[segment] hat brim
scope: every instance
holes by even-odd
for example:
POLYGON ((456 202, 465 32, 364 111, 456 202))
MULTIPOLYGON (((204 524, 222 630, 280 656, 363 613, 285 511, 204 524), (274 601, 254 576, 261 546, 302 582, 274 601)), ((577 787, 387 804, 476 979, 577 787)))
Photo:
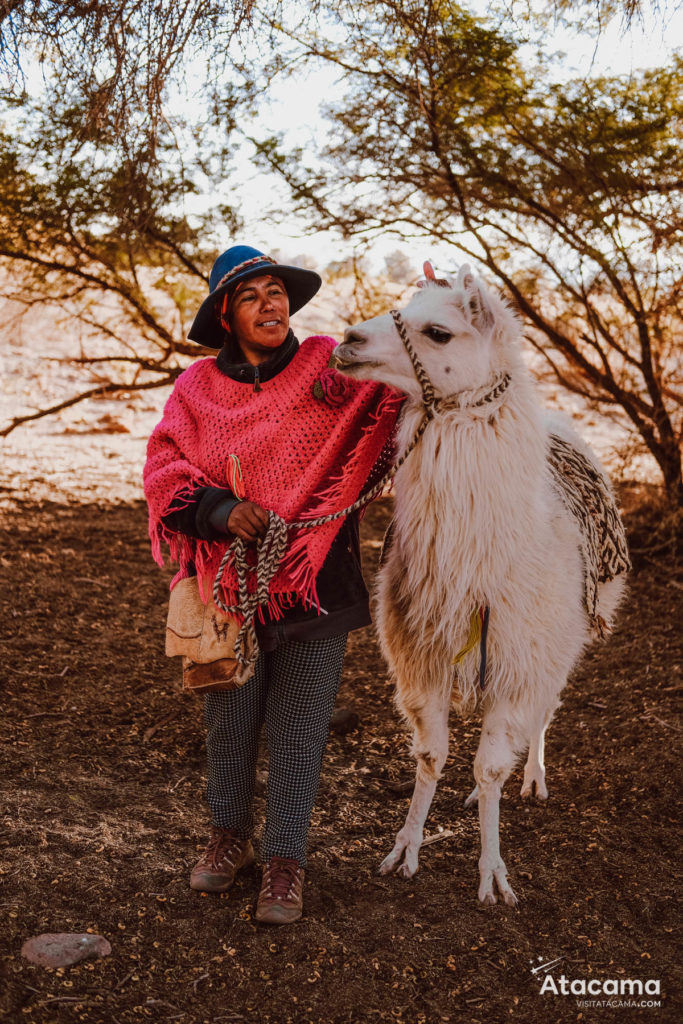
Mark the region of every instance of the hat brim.
POLYGON ((289 298, 289 314, 293 315, 311 300, 321 287, 322 279, 316 272, 293 266, 265 263, 260 266, 248 268, 232 277, 230 281, 211 292, 201 305, 188 334, 189 339, 208 348, 219 349, 224 345, 225 333, 215 314, 215 301, 236 284, 255 277, 268 275, 281 279, 289 298))

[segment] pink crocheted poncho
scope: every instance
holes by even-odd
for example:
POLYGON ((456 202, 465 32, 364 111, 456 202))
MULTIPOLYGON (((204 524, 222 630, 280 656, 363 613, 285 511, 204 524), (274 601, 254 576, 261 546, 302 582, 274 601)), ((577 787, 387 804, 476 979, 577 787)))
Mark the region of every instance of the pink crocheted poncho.
MULTIPOLYGON (((218 370, 215 357, 199 360, 181 374, 166 405, 163 418, 149 439, 143 479, 149 508, 149 529, 154 559, 162 565, 162 541, 181 568, 170 586, 189 574, 191 563, 195 566, 203 599, 208 600, 220 562, 232 539, 221 541, 202 541, 168 529, 163 516, 187 503, 195 489, 205 486, 235 488, 235 455, 243 476, 243 497, 277 513, 287 522, 329 514, 349 506, 360 496, 370 476, 387 468, 393 455, 393 434, 403 396, 383 385, 353 380, 327 368, 335 341, 318 335, 305 340, 285 369, 254 391, 252 384, 239 383, 218 370)), ((309 607, 318 603, 315 580, 344 519, 318 527, 290 532, 286 553, 270 585, 269 613, 276 618, 297 599, 309 607)), ((236 572, 231 565, 224 574, 222 599, 230 606, 238 603, 236 572)))

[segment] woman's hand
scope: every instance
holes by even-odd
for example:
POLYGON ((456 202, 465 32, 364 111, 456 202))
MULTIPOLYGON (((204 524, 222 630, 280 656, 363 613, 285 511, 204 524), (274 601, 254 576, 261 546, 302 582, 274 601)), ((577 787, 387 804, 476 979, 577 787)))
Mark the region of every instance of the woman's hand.
POLYGON ((248 501, 242 501, 234 507, 227 520, 227 529, 233 534, 240 537, 248 542, 253 542, 265 535, 269 524, 269 512, 255 503, 248 501))

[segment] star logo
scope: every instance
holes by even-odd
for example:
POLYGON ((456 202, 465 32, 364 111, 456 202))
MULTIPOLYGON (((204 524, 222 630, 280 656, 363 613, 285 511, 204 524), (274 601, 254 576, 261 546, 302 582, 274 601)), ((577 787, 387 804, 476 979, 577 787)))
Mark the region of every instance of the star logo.
POLYGON ((532 975, 535 975, 541 972, 547 973, 564 960, 564 955, 544 962, 543 956, 537 956, 537 962, 534 966, 534 961, 530 959, 531 971, 532 975))

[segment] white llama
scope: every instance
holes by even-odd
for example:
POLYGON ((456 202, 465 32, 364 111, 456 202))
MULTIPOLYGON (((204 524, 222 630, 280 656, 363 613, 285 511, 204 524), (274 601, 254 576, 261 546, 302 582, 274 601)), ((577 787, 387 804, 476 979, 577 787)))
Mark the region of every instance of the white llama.
POLYGON ((419 442, 395 477, 396 508, 391 540, 376 582, 376 621, 382 649, 396 683, 396 704, 413 730, 413 753, 417 762, 416 783, 407 818, 380 870, 410 877, 416 872, 424 824, 448 750, 448 717, 451 704, 466 713, 478 704, 482 714, 481 738, 474 764, 476 787, 468 801, 478 800, 481 835, 479 900, 496 903, 496 887, 506 904, 516 905, 499 845, 499 803, 501 791, 520 754, 529 748, 521 795, 547 796, 543 758, 543 737, 569 673, 596 630, 609 626, 622 594, 628 561, 621 528, 604 475, 595 457, 563 421, 548 423, 538 406, 532 380, 519 352, 520 324, 502 299, 484 289, 465 266, 456 279, 437 281, 430 265, 425 263, 426 280, 402 313, 381 316, 346 331, 344 343, 335 350, 338 368, 350 376, 384 382, 407 394, 396 447, 403 452, 428 414, 432 416, 419 442), (600 492, 611 545, 598 568, 591 570, 586 528, 597 538, 600 492), (575 462, 588 473, 589 496, 563 493, 563 473, 575 462))

